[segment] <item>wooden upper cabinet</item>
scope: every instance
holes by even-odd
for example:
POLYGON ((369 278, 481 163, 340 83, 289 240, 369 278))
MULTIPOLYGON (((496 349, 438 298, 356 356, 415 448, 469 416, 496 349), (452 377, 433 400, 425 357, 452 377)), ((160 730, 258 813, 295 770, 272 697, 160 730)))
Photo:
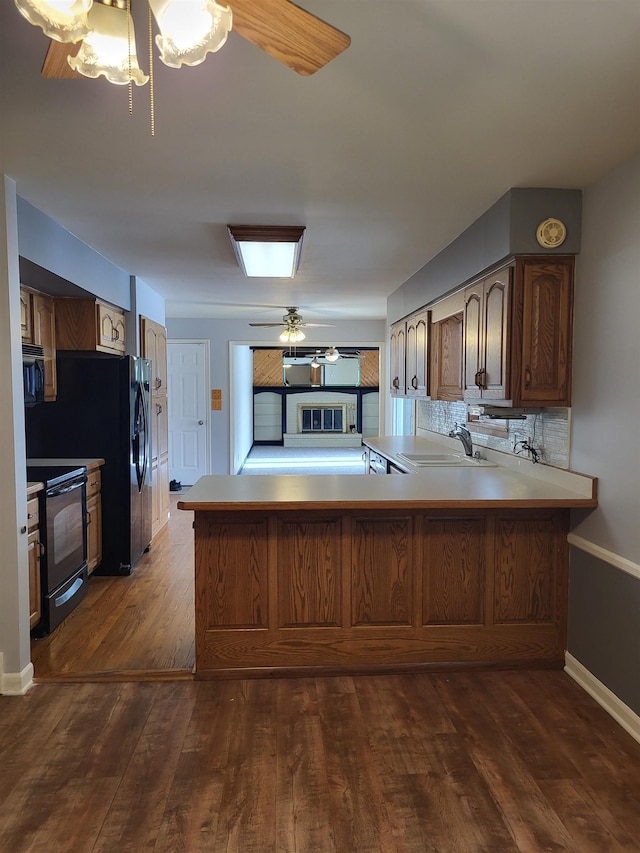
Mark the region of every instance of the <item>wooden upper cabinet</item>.
POLYGON ((126 333, 124 312, 119 309, 105 303, 96 302, 97 318, 98 340, 98 349, 111 350, 122 353, 125 353, 126 343, 126 333))
POLYGON ((462 375, 463 353, 463 314, 461 311, 432 323, 432 352, 430 391, 431 399, 454 401, 463 400, 462 375))
POLYGON ((96 299, 80 299, 63 297, 56 299, 56 329, 58 348, 62 350, 95 351, 119 354, 124 354, 126 349, 125 315, 123 310, 96 299))
POLYGON ((32 292, 24 287, 20 287, 20 294, 21 329, 22 343, 33 344, 33 317, 32 292))
POLYGON ((45 401, 55 401, 57 392, 56 363, 56 337, 55 314, 55 302, 53 297, 35 291, 32 295, 33 313, 33 343, 43 347, 45 367, 45 401))
POLYGON ((510 296, 511 268, 506 268, 466 288, 464 292, 464 398, 468 400, 503 400, 507 398, 509 378, 510 296))
POLYGON ((404 320, 393 324, 390 330, 390 390, 392 395, 397 396, 404 396, 405 392, 405 374, 406 365, 405 361, 406 353, 406 323, 404 320))
POLYGON ((515 406, 571 406, 571 369, 574 259, 570 257, 527 256, 515 258, 509 266, 465 288, 464 327, 464 399, 470 401, 494 402, 515 406))
POLYGON ((141 315, 140 320, 141 343, 143 357, 150 359, 152 363, 152 394, 166 396, 167 392, 167 337, 165 327, 158 323, 141 315))
POLYGON ((571 383, 574 257, 559 258, 531 258, 519 260, 516 266, 516 285, 515 300, 516 316, 523 318, 517 334, 521 344, 514 354, 512 367, 519 379, 514 405, 571 406, 571 383))
POLYGON ((429 348, 430 312, 425 310, 410 317, 406 320, 405 366, 405 394, 410 397, 426 397, 429 392, 428 386, 429 374, 429 348))

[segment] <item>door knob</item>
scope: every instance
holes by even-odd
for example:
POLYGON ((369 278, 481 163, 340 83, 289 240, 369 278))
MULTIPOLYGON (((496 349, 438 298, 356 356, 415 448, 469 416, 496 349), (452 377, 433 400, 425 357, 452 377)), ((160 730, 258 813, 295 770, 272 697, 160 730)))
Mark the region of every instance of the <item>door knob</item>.
POLYGON ((203 420, 199 420, 198 423, 199 425, 203 425, 204 423, 204 421, 203 420))

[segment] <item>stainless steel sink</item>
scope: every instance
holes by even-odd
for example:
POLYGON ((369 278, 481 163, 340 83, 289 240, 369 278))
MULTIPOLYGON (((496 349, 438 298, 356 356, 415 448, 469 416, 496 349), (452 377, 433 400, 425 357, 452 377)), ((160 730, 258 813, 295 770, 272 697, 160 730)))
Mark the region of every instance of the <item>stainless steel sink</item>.
POLYGON ((429 466, 438 467, 449 466, 476 467, 474 466, 495 467, 495 464, 484 459, 472 458, 465 455, 452 453, 398 453, 398 458, 413 465, 422 467, 429 466))
POLYGON ((414 465, 446 465, 459 464, 463 458, 461 454, 413 453, 398 453, 398 456, 414 465))

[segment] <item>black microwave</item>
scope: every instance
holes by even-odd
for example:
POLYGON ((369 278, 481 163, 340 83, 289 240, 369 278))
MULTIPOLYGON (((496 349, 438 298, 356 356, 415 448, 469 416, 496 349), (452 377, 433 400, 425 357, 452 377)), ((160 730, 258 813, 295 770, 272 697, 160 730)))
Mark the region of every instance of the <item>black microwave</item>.
POLYGON ((45 388, 45 369, 44 354, 42 346, 22 344, 23 370, 24 400, 25 406, 32 406, 38 403, 44 402, 45 388))

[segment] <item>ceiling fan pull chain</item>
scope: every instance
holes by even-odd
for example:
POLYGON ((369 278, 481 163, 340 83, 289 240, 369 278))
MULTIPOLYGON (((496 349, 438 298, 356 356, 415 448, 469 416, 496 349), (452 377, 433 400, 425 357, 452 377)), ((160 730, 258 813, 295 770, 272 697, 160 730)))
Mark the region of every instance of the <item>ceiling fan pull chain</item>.
POLYGON ((155 137, 155 110, 154 87, 153 47, 153 20, 151 6, 148 4, 148 23, 149 45, 149 74, 150 96, 150 126, 151 136, 155 137))
POLYGON ((132 94, 133 90, 132 77, 132 35, 131 0, 127 0, 126 4, 127 14, 128 44, 128 101, 129 115, 132 116, 133 112, 133 98, 132 94))

